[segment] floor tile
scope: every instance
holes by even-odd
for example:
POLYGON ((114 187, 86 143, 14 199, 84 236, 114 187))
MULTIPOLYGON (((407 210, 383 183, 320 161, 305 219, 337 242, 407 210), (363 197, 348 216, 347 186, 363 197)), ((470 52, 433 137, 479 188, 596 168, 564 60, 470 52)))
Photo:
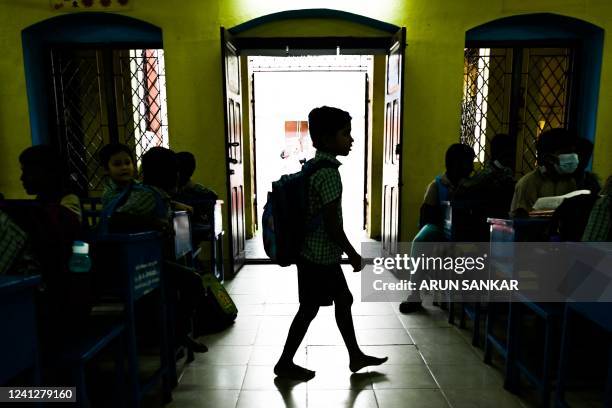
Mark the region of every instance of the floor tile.
POLYGON ((405 329, 356 329, 358 343, 362 345, 379 345, 402 344, 409 345, 414 343, 408 334, 405 329))
POLYGON ((315 378, 308 382, 308 390, 319 389, 326 389, 343 390, 354 389, 352 390, 372 389, 372 382, 371 377, 378 375, 376 374, 373 375, 367 372, 354 374, 350 372, 348 366, 344 367, 336 366, 329 366, 317 369, 315 378))
POLYGON ((445 345, 459 343, 465 344, 465 339, 460 334, 456 328, 452 327, 446 328, 437 327, 435 328, 411 328, 407 330, 416 345, 422 345, 420 344, 428 345, 445 345))
MULTIPOLYGON (((274 365, 278 360, 283 350, 283 346, 267 345, 254 345, 250 356, 249 365, 274 365)), ((304 366, 306 363, 306 349, 303 345, 297 352, 293 360, 296 364, 304 366)))
POLYGON ((306 391, 306 382, 295 382, 277 378, 273 371, 273 365, 263 366, 265 365, 251 365, 247 367, 245 378, 242 387, 243 390, 277 390, 280 383, 286 388, 290 388, 297 391, 301 390, 306 391))
POLYGON ((208 352, 197 354, 197 357, 191 364, 195 366, 218 365, 246 365, 249 361, 252 349, 253 346, 230 346, 215 344, 216 345, 211 345, 208 352))
POLYGON ((309 390, 307 394, 308 406, 310 408, 326 408, 330 407, 337 408, 374 408, 378 407, 373 390, 309 390))
POLYGON ((372 345, 370 346, 362 346, 361 348, 364 353, 378 357, 388 357, 388 361, 383 365, 397 365, 420 364, 425 364, 423 358, 414 345, 372 345))
POLYGON ((456 344, 440 345, 417 345, 418 350, 423 356, 427 364, 484 364, 478 356, 473 350, 471 346, 465 343, 454 343, 456 344))
POLYGON ((503 376, 495 369, 481 363, 479 364, 459 364, 455 365, 443 364, 433 364, 429 366, 434 376, 438 382, 442 390, 451 389, 492 389, 501 390, 503 386, 503 376))
POLYGON ((385 408, 414 407, 423 408, 448 408, 449 405, 440 391, 433 389, 375 389, 374 391, 379 408, 385 408))
POLYGON ((286 390, 282 392, 278 390, 241 390, 236 407, 239 408, 257 408, 261 407, 270 408, 306 408, 306 392, 302 390, 286 390))
POLYGON ((211 407, 220 408, 235 408, 239 396, 240 390, 211 390, 186 387, 182 387, 173 392, 173 401, 163 408, 207 408, 211 407))
POLYGON ((185 369, 180 380, 180 387, 187 386, 196 386, 205 389, 241 389, 246 371, 247 365, 231 366, 218 365, 216 366, 190 366, 185 369))
POLYGON ((382 389, 407 388, 419 388, 434 389, 438 388, 426 365, 384 365, 372 367, 368 371, 379 373, 385 376, 376 381, 373 381, 373 387, 375 390, 382 389))
POLYGON ((491 407, 494 401, 495 408, 523 408, 518 398, 505 390, 495 388, 497 389, 485 390, 471 390, 467 392, 464 390, 444 390, 445 395, 453 408, 487 408, 491 407))

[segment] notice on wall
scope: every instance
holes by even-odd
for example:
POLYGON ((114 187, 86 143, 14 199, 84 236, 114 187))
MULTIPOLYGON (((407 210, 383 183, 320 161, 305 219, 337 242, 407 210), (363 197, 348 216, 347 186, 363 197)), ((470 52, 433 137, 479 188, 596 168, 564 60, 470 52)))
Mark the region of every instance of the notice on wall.
POLYGON ((49 0, 51 8, 56 11, 67 12, 98 11, 118 11, 131 10, 133 6, 134 0, 49 0))

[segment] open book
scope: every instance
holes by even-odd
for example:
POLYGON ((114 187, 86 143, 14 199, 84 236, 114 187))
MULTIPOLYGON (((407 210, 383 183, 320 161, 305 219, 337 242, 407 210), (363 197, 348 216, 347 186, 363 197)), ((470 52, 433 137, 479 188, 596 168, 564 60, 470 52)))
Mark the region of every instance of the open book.
POLYGON ((570 198, 579 195, 586 194, 590 194, 590 190, 576 190, 571 192, 564 195, 559 196, 555 196, 541 197, 537 200, 533 206, 533 211, 538 211, 555 210, 566 198, 570 198))

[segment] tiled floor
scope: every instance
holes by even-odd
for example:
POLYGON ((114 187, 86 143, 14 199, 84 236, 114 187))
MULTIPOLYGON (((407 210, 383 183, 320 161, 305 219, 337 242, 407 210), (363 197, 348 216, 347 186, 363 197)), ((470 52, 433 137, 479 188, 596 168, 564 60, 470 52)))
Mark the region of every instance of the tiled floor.
POLYGON ((396 303, 359 303, 360 275, 344 270, 356 301, 353 307, 354 320, 358 339, 365 352, 380 356, 390 356, 386 364, 352 375, 348 368, 348 358, 333 317, 333 308, 322 308, 312 325, 295 361, 316 371, 316 377, 307 383, 292 383, 275 378, 272 369, 281 351, 293 314, 297 308, 297 286, 295 269, 263 265, 252 265, 244 267, 236 278, 225 285, 239 307, 239 315, 234 326, 222 333, 201 338, 211 350, 198 356, 184 371, 179 386, 173 391, 174 401, 166 407, 264 408, 283 407, 420 407, 523 407, 528 405, 502 389, 502 376, 499 371, 484 364, 480 352, 471 347, 460 330, 447 324, 445 312, 429 306, 425 313, 409 316, 398 314, 396 303))

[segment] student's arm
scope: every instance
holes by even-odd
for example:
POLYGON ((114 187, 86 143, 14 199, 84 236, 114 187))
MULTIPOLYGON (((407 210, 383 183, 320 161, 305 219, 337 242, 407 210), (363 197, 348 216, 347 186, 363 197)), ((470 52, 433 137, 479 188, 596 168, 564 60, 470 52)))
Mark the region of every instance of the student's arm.
POLYGON ((353 267, 354 271, 360 271, 362 268, 362 261, 361 257, 354 248, 348 239, 339 221, 338 215, 339 207, 341 204, 341 197, 321 207, 324 226, 326 232, 332 241, 339 246, 348 257, 350 262, 353 267))
POLYGON ((516 184, 510 212, 512 217, 519 218, 529 217, 528 214, 538 197, 537 187, 534 184, 529 182, 528 175, 526 175, 516 184))

